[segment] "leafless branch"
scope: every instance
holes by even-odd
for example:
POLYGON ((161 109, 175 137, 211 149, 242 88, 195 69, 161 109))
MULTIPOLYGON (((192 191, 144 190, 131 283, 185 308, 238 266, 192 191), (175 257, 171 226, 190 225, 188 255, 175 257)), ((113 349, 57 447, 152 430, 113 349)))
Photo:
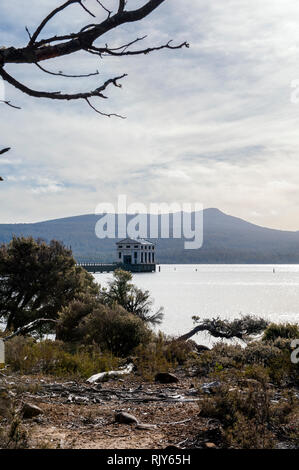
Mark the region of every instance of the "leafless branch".
POLYGON ((113 116, 116 117, 118 117, 122 119, 126 119, 125 117, 118 114, 113 113, 107 114, 109 113, 105 113, 101 111, 100 111, 91 104, 88 98, 85 98, 86 101, 91 108, 97 113, 103 116, 109 117, 109 118, 113 116))
POLYGON ((87 8, 83 3, 82 0, 79 0, 79 3, 82 8, 93 17, 96 17, 96 15, 95 15, 88 9, 87 8))
POLYGON ((21 107, 11 104, 11 103, 10 101, 0 100, 0 102, 1 102, 15 109, 21 109, 21 107))
MULTIPOLYGON (((0 149, 0 155, 1 155, 7 152, 12 148, 9 147, 7 148, 0 149)), ((2 177, 0 175, 0 182, 4 181, 2 177)))
MULTIPOLYGON (((173 41, 169 41, 167 44, 156 47, 150 47, 142 50, 132 51, 127 51, 125 50, 128 46, 128 45, 122 47, 125 48, 123 51, 119 52, 115 52, 116 49, 111 49, 107 47, 103 48, 99 48, 94 46, 92 46, 88 49, 95 52, 97 52, 102 56, 108 55, 115 56, 138 55, 143 54, 147 54, 151 52, 156 51, 163 49, 179 49, 183 47, 185 47, 189 48, 189 44, 186 42, 180 44, 176 46, 172 46, 170 43, 173 41)), ((137 41, 136 39, 133 43, 137 41)))
POLYGON ((55 9, 45 18, 44 19, 34 33, 31 38, 28 45, 30 46, 34 44, 37 38, 48 22, 56 15, 60 12, 65 9, 72 4, 77 3, 79 3, 79 0, 69 0, 63 4, 55 9))
POLYGON ((7 148, 1 149, 0 151, 0 155, 1 155, 7 152, 12 148, 9 147, 7 148))
POLYGON ((106 80, 104 84, 92 91, 84 93, 68 94, 64 94, 59 91, 55 92, 48 92, 33 90, 21 83, 15 79, 10 75, 2 68, 0 68, 0 76, 9 83, 24 93, 30 96, 40 98, 45 98, 57 100, 71 100, 84 99, 95 96, 102 98, 107 98, 101 93, 111 84, 117 87, 122 87, 116 82, 126 76, 126 74, 106 80))
POLYGON ((17 329, 16 331, 9 335, 1 338, 4 342, 11 339, 16 336, 21 334, 24 335, 34 330, 38 326, 41 324, 46 323, 57 323, 57 321, 52 319, 46 319, 42 318, 33 321, 26 325, 17 329))
POLYGON ((98 70, 95 72, 87 74, 75 75, 64 74, 62 71, 57 72, 53 72, 46 69, 39 64, 37 62, 36 66, 41 70, 46 73, 51 75, 64 77, 69 78, 83 78, 99 75, 99 71, 98 70))
POLYGON ((111 16, 112 12, 113 11, 108 10, 102 3, 100 0, 96 0, 99 5, 108 13, 108 18, 111 16))
MULTIPOLYGON (((45 28, 56 16, 75 4, 81 7, 92 17, 97 17, 86 6, 83 0, 67 0, 48 14, 41 22, 32 34, 27 27, 25 28, 29 37, 28 45, 19 48, 11 47, 0 49, 0 76, 11 85, 29 96, 59 100, 68 100, 83 99, 98 113, 107 116, 120 116, 116 114, 107 114, 98 110, 88 99, 94 96, 105 98, 102 93, 110 83, 119 86, 117 81, 126 76, 125 74, 118 77, 107 80, 104 84, 92 91, 83 93, 69 94, 60 92, 38 91, 30 88, 16 79, 6 71, 6 65, 11 63, 18 64, 32 64, 39 67, 43 72, 56 76, 63 76, 69 78, 84 78, 99 74, 98 72, 87 74, 66 74, 62 72, 53 72, 40 65, 41 61, 49 60, 83 51, 99 56, 124 56, 144 54, 163 49, 179 49, 190 45, 186 42, 176 45, 172 45, 172 40, 161 46, 145 48, 141 50, 127 50, 131 46, 144 39, 145 36, 118 47, 110 48, 107 44, 103 47, 95 45, 95 41, 122 25, 140 21, 148 16, 167 0, 146 0, 142 6, 134 10, 126 10, 127 0, 119 0, 117 12, 113 13, 104 5, 104 1, 96 0, 103 10, 107 11, 107 16, 103 21, 87 24, 77 32, 70 32, 66 34, 56 34, 50 37, 41 37, 45 28)), ((4 101, 7 105, 20 109, 8 101, 4 101)))
POLYGON ((126 0, 119 0, 119 6, 118 13, 122 13, 124 11, 126 4, 126 0))

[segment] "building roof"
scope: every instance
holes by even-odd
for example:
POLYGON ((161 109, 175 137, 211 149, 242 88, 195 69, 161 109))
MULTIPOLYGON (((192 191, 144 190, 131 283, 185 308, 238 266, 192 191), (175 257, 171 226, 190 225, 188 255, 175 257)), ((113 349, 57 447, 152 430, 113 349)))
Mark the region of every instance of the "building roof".
POLYGON ((115 243, 118 245, 119 244, 123 244, 130 243, 142 245, 153 245, 155 244, 147 240, 139 238, 137 239, 130 238, 126 238, 124 239, 115 243))

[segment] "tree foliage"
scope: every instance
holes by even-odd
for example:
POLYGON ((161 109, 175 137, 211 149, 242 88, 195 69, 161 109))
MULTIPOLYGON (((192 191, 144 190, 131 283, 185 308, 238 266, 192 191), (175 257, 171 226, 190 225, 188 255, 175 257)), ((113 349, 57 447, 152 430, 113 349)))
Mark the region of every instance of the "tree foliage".
POLYGON ((122 306, 126 311, 135 315, 146 323, 154 325, 159 324, 162 322, 164 314, 163 307, 160 307, 156 312, 152 313, 153 301, 150 297, 149 291, 144 291, 132 284, 132 273, 119 269, 114 271, 113 276, 113 280, 109 282, 108 288, 103 288, 101 291, 101 299, 103 303, 112 306, 115 304, 122 306))
MULTIPOLYGON (((6 331, 14 331, 38 319, 47 319, 54 320, 58 318, 58 312, 73 299, 79 297, 82 292, 95 296, 98 292, 98 287, 94 282, 92 276, 82 268, 77 266, 70 250, 63 246, 60 242, 53 240, 48 244, 41 240, 36 240, 32 238, 14 237, 9 244, 3 244, 0 248, 0 318, 6 322, 6 331)), ((53 323, 48 323, 47 328, 53 329, 53 323)), ((35 327, 44 330, 46 325, 35 327)))

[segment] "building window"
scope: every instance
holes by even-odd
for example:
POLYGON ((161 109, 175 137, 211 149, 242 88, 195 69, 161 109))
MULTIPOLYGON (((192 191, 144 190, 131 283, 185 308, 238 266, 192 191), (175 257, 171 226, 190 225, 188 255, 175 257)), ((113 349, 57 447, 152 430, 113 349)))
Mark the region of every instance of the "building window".
POLYGON ((148 260, 150 264, 151 261, 151 253, 148 253, 148 260))
POLYGON ((145 263, 147 263, 147 253, 145 253, 145 263))
POLYGON ((121 259, 121 252, 119 252, 119 259, 121 259))
POLYGON ((155 260, 155 256, 153 252, 152 254, 152 261, 154 264, 155 260))
POLYGON ((137 245, 133 245, 135 246, 133 247, 138 249, 140 247, 137 245))
POLYGON ((127 245, 126 248, 130 248, 130 245, 127 245))
POLYGON ((123 246, 121 245, 119 245, 120 250, 123 246))
POLYGON ((143 251, 141 254, 141 263, 143 263, 143 251))
POLYGON ((137 252, 134 252, 134 258, 137 259, 137 252))

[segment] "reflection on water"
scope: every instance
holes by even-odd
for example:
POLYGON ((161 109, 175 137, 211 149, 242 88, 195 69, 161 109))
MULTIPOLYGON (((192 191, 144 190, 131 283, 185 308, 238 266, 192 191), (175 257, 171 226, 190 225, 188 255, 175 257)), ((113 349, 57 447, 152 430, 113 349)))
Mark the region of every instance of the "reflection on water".
MULTIPOLYGON (((138 273, 133 276, 134 283, 139 287, 150 291, 157 307, 164 306, 165 316, 161 329, 166 333, 175 335, 185 333, 193 327, 192 316, 197 315, 203 318, 211 318, 217 316, 224 318, 232 319, 243 314, 253 314, 260 315, 276 322, 299 321, 299 265, 275 265, 275 272, 273 272, 273 265, 161 265, 161 272, 151 273, 138 273)), ((95 278, 101 285, 106 285, 107 281, 112 278, 112 274, 96 274, 95 278)), ((194 340, 206 344, 211 344, 208 335, 201 334, 194 340)))

